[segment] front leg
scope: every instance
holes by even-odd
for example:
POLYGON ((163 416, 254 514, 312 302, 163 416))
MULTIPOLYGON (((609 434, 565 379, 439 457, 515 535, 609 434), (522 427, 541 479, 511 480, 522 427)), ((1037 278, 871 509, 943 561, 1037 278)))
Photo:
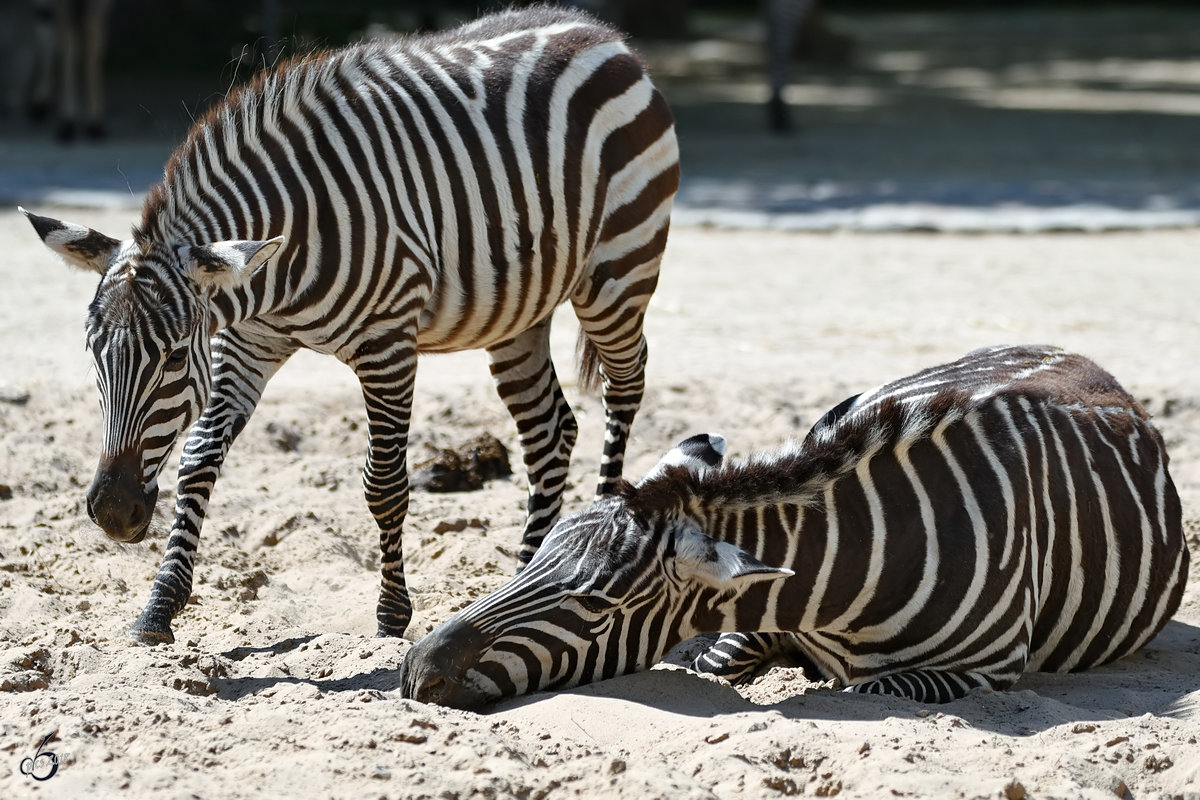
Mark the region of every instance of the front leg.
POLYGON ((409 481, 406 462, 417 354, 414 334, 403 334, 361 346, 353 366, 361 381, 368 422, 369 445, 364 474, 364 490, 369 508, 379 527, 381 558, 381 587, 377 610, 377 636, 401 637, 411 620, 412 610, 404 576, 402 549, 402 530, 409 505, 409 481))
POLYGON ((286 341, 250 337, 233 328, 220 332, 213 340, 213 388, 206 407, 190 431, 181 457, 174 520, 163 559, 146 606, 129 630, 131 637, 147 645, 175 641, 170 623, 188 601, 192 587, 194 563, 207 505, 227 453, 253 412, 269 379, 298 348, 286 341))
POLYGON ((826 676, 808 656, 794 635, 787 633, 734 632, 722 634, 709 649, 695 658, 691 667, 696 672, 713 675, 735 685, 746 683, 776 665, 802 668, 809 679, 823 680, 826 676))
POLYGON ((975 689, 992 689, 1007 688, 1006 684, 1001 683, 984 674, 976 672, 922 669, 916 669, 891 674, 863 683, 848 686, 843 691, 862 694, 879 694, 895 696, 926 703, 945 703, 962 698, 975 689))

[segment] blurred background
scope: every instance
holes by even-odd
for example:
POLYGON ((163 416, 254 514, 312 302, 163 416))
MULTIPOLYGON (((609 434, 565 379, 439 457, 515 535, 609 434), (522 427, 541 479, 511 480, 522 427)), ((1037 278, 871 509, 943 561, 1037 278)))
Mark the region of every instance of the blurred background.
MULTIPOLYGON (((575 3, 627 30, 676 112, 684 175, 676 217, 680 223, 815 230, 1092 230, 1200 225, 1200 2, 1040 2, 1028 0, 582 0, 575 3)), ((255 72, 289 54, 453 25, 508 3, 401 0, 0 0, 0 204, 135 207, 197 115, 255 72)))

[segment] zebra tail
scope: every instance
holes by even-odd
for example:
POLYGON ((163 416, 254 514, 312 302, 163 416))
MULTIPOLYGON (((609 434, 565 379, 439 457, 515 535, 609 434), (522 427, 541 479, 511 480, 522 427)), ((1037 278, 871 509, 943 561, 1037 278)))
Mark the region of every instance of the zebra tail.
POLYGON ((601 365, 599 351, 595 345, 580 327, 576 345, 576 350, 578 365, 578 374, 577 383, 580 391, 584 393, 597 393, 602 385, 601 365))

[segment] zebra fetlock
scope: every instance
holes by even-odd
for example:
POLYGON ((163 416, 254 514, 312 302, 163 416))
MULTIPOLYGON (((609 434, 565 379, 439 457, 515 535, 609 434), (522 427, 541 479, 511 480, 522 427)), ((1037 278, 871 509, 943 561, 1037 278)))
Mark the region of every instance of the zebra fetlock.
POLYGON ((843 691, 851 693, 889 695, 926 703, 947 703, 965 696, 973 690, 994 688, 994 682, 986 676, 967 672, 957 672, 922 670, 913 670, 888 675, 874 680, 845 687, 843 691))
POLYGON ((793 635, 785 633, 738 633, 722 633, 709 649, 697 656, 691 664, 691 669, 699 673, 713 675, 733 685, 746 683, 774 666, 797 667, 803 668, 807 677, 819 679, 820 673, 808 660, 793 635))
POLYGON ((172 640, 171 622, 191 593, 192 567, 210 493, 227 454, 277 369, 301 347, 336 356, 353 369, 361 382, 369 436, 363 488, 379 531, 382 565, 377 632, 400 636, 411 617, 400 542, 409 500, 406 459, 417 354, 487 348, 498 392, 518 423, 530 483, 529 512, 521 552, 526 560, 558 518, 575 425, 549 357, 549 324, 556 306, 571 301, 585 337, 581 368, 602 366, 621 379, 604 383, 607 434, 601 462, 601 486, 616 485, 644 376, 643 317, 656 283, 680 171, 672 114, 621 33, 576 11, 539 7, 495 14, 450 31, 315 53, 284 62, 232 93, 197 121, 150 193, 132 237, 122 241, 74 224, 27 214, 38 234, 66 263, 102 276, 86 322, 87 341, 96 366, 105 430, 99 468, 87 496, 88 515, 114 540, 136 543, 147 535, 158 491, 158 476, 178 437, 190 424, 169 545, 145 611, 131 632, 147 643, 172 640))
POLYGON ((470 708, 538 689, 565 688, 650 667, 678 642, 700 633, 729 633, 696 662, 700 670, 742 681, 781 654, 803 665, 807 677, 863 692, 893 694, 924 702, 949 701, 977 688, 1007 689, 1026 671, 1078 671, 1129 655, 1160 631, 1181 602, 1189 557, 1163 440, 1140 404, 1094 362, 1051 346, 984 349, 857 395, 826 414, 803 441, 726 465, 724 439, 706 434, 683 441, 640 481, 557 523, 525 570, 507 585, 463 610, 409 651, 401 674, 406 696, 470 708))

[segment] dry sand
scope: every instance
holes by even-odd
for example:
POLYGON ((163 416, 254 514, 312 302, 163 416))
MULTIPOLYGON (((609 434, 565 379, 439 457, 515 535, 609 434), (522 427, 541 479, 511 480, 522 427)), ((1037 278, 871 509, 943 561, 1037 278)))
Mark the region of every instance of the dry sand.
MULTIPOLYGON (((80 329, 96 279, 55 264, 17 213, 0 210, 0 485, 0 797, 588 797, 773 797, 781 795, 880 797, 1200 797, 1200 557, 1193 557, 1190 588, 1176 618, 1143 652, 1105 668, 1076 675, 1029 675, 1010 692, 980 693, 941 707, 833 692, 781 668, 737 690, 674 667, 507 703, 484 715, 448 710, 401 699, 394 679, 409 642, 373 639, 378 537, 361 494, 359 471, 365 447, 363 412, 352 374, 333 360, 302 353, 279 374, 232 453, 210 508, 191 603, 175 621, 175 645, 134 646, 123 632, 142 607, 163 551, 163 531, 132 547, 109 542, 86 518, 83 499, 99 447, 99 410, 80 329), (21 774, 20 764, 54 730, 60 769, 43 783, 21 774)), ((723 432, 738 455, 802 434, 826 407, 855 391, 989 343, 1049 342, 1080 350, 1110 369, 1155 415, 1168 443, 1193 553, 1200 555, 1200 375, 1196 368, 1199 231, 1008 236, 812 234, 676 228, 648 323, 651 356, 649 391, 631 441, 628 475, 641 475, 675 440, 703 430, 723 432)), ((406 560, 416 613, 411 640, 510 577, 523 514, 524 478, 519 475, 468 494, 415 494, 406 531, 406 560)), ((420 366, 412 458, 487 430, 516 450, 515 431, 491 388, 481 353, 426 358, 420 366)), ((581 424, 567 504, 578 508, 591 494, 602 432, 599 400, 566 387, 581 424)), ((131 212, 78 210, 61 214, 114 234, 129 229, 131 212)), ((561 374, 570 374, 575 327, 568 313, 558 323, 554 342, 561 374)))

